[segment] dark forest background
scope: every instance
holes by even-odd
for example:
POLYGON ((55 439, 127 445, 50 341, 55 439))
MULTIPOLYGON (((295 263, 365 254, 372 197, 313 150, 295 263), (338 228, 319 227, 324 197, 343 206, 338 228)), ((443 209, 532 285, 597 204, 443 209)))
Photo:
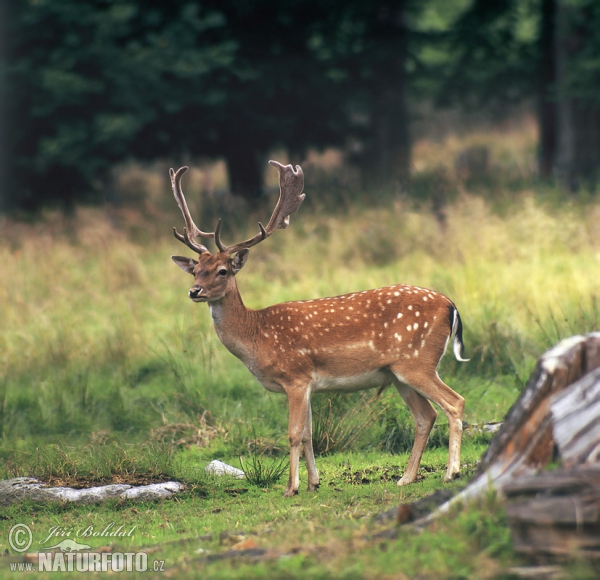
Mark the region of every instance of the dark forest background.
POLYGON ((203 1, 95 0, 10 0, 2 3, 2 59, 0 64, 2 137, 0 211, 33 210, 46 206, 72 207, 76 203, 106 201, 108 184, 116 167, 125 162, 225 160, 230 191, 252 202, 262 195, 265 161, 274 149, 285 150, 292 162, 301 162, 309 150, 339 147, 366 186, 411 183, 411 129, 425 102, 433 110, 452 108, 494 117, 509 117, 526 104, 536 115, 539 138, 537 179, 557 181, 564 190, 595 189, 600 167, 600 4, 597 0, 303 0, 207 0, 203 1))

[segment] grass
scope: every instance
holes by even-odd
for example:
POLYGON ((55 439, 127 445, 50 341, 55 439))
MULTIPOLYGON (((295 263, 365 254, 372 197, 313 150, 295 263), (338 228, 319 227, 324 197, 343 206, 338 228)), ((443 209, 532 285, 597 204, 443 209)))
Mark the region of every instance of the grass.
POLYGON ((289 461, 284 457, 277 460, 266 459, 253 453, 248 459, 244 460, 244 458, 240 456, 240 467, 245 473, 246 479, 250 484, 260 488, 266 488, 275 484, 281 479, 283 475, 287 474, 289 469, 289 461))
MULTIPOLYGON (((31 224, 3 219, 0 230, 0 478, 28 475, 73 485, 126 480, 139 483, 172 477, 188 484, 188 491, 177 500, 147 505, 114 502, 94 507, 18 505, 0 512, 0 550, 4 550, 11 525, 27 520, 39 535, 53 525, 75 526, 85 522, 137 525, 138 532, 123 547, 149 547, 168 561, 172 575, 219 577, 386 577, 393 570, 396 577, 493 577, 519 561, 512 551, 501 507, 493 498, 453 515, 420 535, 402 531, 398 540, 377 540, 373 514, 440 489, 447 459, 447 424, 441 413, 429 443, 417 484, 399 489, 395 486, 412 446, 412 418, 395 390, 314 400, 315 441, 323 484, 317 494, 306 493, 306 472, 301 470, 301 494, 284 501, 284 483, 275 480, 273 469, 287 460, 287 405, 284 397, 266 392, 218 341, 205 307, 193 304, 185 297, 191 281, 168 259, 171 254, 188 252, 169 234, 182 221, 171 199, 152 196, 143 211, 80 208, 72 218, 50 212, 31 224), (203 467, 215 457, 234 465, 244 456, 244 468, 270 474, 269 487, 207 476, 203 467), (252 562, 206 559, 226 552, 236 531, 245 531, 248 542, 281 555, 252 562)), ((412 197, 387 194, 365 200, 356 193, 322 195, 307 176, 307 201, 288 229, 254 250, 238 281, 246 304, 254 309, 285 300, 316 298, 401 282, 433 288, 453 298, 462 314, 468 364, 446 357, 440 368, 441 377, 466 398, 465 421, 475 424, 501 420, 520 392, 539 355, 563 337, 600 329, 600 204, 591 197, 563 199, 556 189, 538 184, 531 176, 532 140, 527 132, 516 136, 480 135, 469 144, 482 145, 488 137, 495 172, 487 184, 437 179, 443 166, 447 176, 457 143, 419 143, 415 150, 421 174, 412 197), (440 211, 438 192, 423 191, 447 183, 449 192, 440 211)), ((202 208, 208 223, 222 210, 226 241, 245 236, 268 211, 250 217, 227 214, 227 203, 208 199, 202 208)), ((467 475, 487 445, 484 435, 465 436, 463 461, 467 475)))
MULTIPOLYGON (((201 467, 211 455, 206 450, 181 448, 173 454, 167 467, 168 474, 186 482, 189 489, 175 501, 145 504, 116 500, 99 506, 40 505, 24 503, 4 509, 0 524, 1 551, 7 548, 8 531, 15 523, 26 522, 31 526, 36 543, 31 551, 42 549, 50 529, 57 525, 74 532, 92 525, 97 530, 105 529, 111 522, 128 530, 135 526, 135 534, 121 538, 91 538, 86 542, 96 548, 111 546, 114 551, 136 551, 147 548, 154 559, 165 560, 167 573, 177 577, 284 577, 312 577, 313 572, 321 577, 338 576, 335 569, 345 569, 344 576, 354 577, 351 568, 363 568, 369 577, 377 577, 390 569, 411 571, 405 564, 406 551, 421 549, 413 537, 403 533, 398 541, 378 540, 373 536, 390 526, 376 523, 373 516, 394 506, 401 500, 415 499, 443 487, 446 455, 443 449, 425 452, 420 484, 399 490, 394 483, 407 459, 407 455, 391 458, 376 452, 331 454, 318 460, 323 483, 318 493, 303 492, 292 500, 283 498, 284 483, 264 489, 245 481, 207 475, 201 467), (240 542, 269 551, 260 561, 216 559, 239 549, 240 542), (364 561, 357 561, 352 554, 363 549, 364 561)), ((466 443, 463 460, 471 472, 483 447, 466 443)), ((478 558, 473 547, 461 564, 474 567, 478 558)), ((0 558, 0 569, 6 569, 8 562, 17 560, 14 553, 0 558)), ((433 566, 421 566, 422 570, 437 571, 442 564, 438 559, 433 566)), ((488 516, 502 521, 502 516, 496 513, 488 516)), ((501 539, 507 532, 498 527, 501 539)), ((303 469, 300 477, 307 477, 303 469)))

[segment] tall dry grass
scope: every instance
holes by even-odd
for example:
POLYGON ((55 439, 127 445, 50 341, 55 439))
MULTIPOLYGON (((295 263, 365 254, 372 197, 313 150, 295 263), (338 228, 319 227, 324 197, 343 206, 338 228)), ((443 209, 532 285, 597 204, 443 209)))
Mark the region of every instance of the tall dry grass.
MULTIPOLYGON (((0 428, 5 440, 36 435, 91 433, 99 429, 140 432, 171 422, 188 421, 208 409, 222 422, 239 425, 238 437, 243 440, 258 417, 268 432, 278 432, 285 423, 285 399, 264 393, 241 364, 216 339, 206 307, 189 302, 186 295, 191 280, 170 262, 169 255, 189 252, 171 236, 171 226, 181 224, 175 207, 165 212, 150 204, 141 212, 125 208, 118 210, 79 208, 71 218, 51 213, 32 224, 3 220, 0 229, 0 428)), ((473 362, 460 366, 447 359, 442 369, 449 382, 467 397, 467 419, 500 419, 512 402, 541 352, 563 337, 600 328, 598 299, 600 274, 600 203, 560 199, 554 190, 543 192, 535 184, 510 195, 511 204, 500 203, 458 182, 456 196, 443 207, 443 215, 427 203, 418 203, 403 194, 352 204, 353 197, 335 212, 323 210, 322 193, 307 188, 307 200, 288 228, 254 249, 238 281, 246 305, 256 309, 281 301, 313 298, 402 282, 433 288, 454 299, 464 320, 466 349, 473 362)), ((228 221, 228 240, 254 231, 255 219, 266 219, 261 213, 241 230, 228 221)), ((522 136, 522 147, 529 147, 529 139, 522 136)))

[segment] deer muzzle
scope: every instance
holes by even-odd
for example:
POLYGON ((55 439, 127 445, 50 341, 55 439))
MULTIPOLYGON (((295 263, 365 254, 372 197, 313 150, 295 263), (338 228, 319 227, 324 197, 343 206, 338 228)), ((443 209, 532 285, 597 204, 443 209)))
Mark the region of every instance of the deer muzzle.
POLYGON ((189 298, 196 302, 202 302, 207 300, 204 288, 195 284, 189 291, 188 294, 189 298))

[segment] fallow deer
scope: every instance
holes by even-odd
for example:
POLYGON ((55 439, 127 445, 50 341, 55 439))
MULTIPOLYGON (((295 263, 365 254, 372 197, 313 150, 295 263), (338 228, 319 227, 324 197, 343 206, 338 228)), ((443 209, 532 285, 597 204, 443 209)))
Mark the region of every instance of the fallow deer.
POLYGON ((339 391, 348 392, 394 385, 410 409, 416 425, 415 441, 404 473, 397 485, 409 484, 415 480, 427 439, 437 416, 431 402, 438 404, 446 415, 449 423, 449 459, 444 481, 449 482, 459 474, 464 399, 440 380, 436 369, 451 339, 455 358, 463 362, 462 323, 457 309, 451 300, 436 291, 403 284, 332 297, 283 303, 258 310, 249 309, 244 305, 236 284, 236 275, 248 261, 249 248, 268 238, 274 231, 288 226, 290 215, 298 209, 304 199, 304 177, 301 168, 270 161, 279 171, 280 196, 267 227, 259 223, 259 233, 245 241, 227 247, 220 239, 220 218, 213 232, 202 232, 192 220, 181 186, 181 179, 187 167, 170 172, 173 192, 185 220, 183 235, 173 229, 175 237, 198 254, 198 260, 177 256, 171 257, 179 267, 194 276, 194 283, 188 294, 193 301, 208 303, 217 335, 226 348, 243 362, 266 390, 287 394, 289 407, 290 472, 285 497, 297 494, 299 486, 299 455, 303 445, 308 474, 308 490, 315 490, 319 484, 312 443, 312 421, 310 400, 312 393, 339 391), (197 237, 214 239, 219 252, 211 254, 207 248, 196 241, 197 237))

